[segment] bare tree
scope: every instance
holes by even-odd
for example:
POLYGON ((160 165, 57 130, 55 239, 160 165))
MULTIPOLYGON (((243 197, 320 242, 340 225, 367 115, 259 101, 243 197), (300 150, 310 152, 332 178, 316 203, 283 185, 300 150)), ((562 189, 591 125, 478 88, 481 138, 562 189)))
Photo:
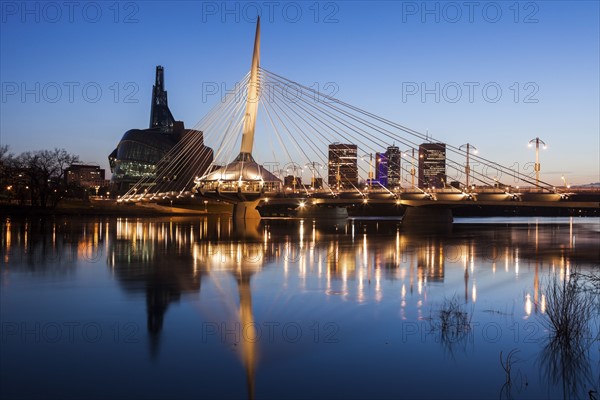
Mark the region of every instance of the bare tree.
POLYGON ((27 184, 26 188, 29 192, 30 199, 32 205, 37 205, 43 208, 50 206, 54 207, 63 196, 64 192, 64 177, 66 169, 72 164, 79 161, 79 157, 71 154, 65 150, 56 148, 53 150, 41 150, 33 152, 23 152, 17 159, 17 165, 25 176, 27 180, 27 184))
POLYGON ((11 200, 15 191, 14 190, 12 175, 15 168, 15 158, 13 154, 9 152, 9 145, 2 145, 0 148, 0 195, 3 200, 11 200))

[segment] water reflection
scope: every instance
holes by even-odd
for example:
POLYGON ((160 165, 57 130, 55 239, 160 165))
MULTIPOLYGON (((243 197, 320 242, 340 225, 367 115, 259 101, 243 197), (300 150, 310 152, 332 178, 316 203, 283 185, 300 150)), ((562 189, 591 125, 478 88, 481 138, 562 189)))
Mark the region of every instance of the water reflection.
MULTIPOLYGON (((126 294, 145 297, 149 353, 155 361, 162 359, 161 338, 164 331, 182 327, 165 325, 165 317, 173 303, 181 302, 185 294, 196 294, 199 300, 203 282, 220 283, 224 276, 232 278, 237 289, 236 293, 225 293, 238 303, 232 315, 243 329, 258 325, 253 302, 255 277, 273 270, 281 274, 280 286, 295 292, 317 291, 328 297, 359 305, 380 305, 388 299, 394 302, 399 319, 405 322, 428 317, 433 299, 454 293, 472 306, 479 301, 502 298, 494 286, 512 284, 525 276, 531 280, 525 283, 522 306, 526 318, 546 311, 542 277, 552 274, 568 275, 573 265, 596 266, 600 249, 596 232, 572 222, 560 225, 529 224, 512 226, 456 225, 452 234, 414 234, 403 232, 397 221, 346 220, 339 221, 291 220, 263 220, 257 223, 235 225, 228 217, 192 218, 136 219, 124 218, 110 219, 4 220, 2 227, 2 284, 7 284, 11 273, 27 272, 36 275, 73 273, 77 269, 104 264, 126 294)), ((255 396, 261 354, 269 350, 256 341, 254 332, 240 335, 236 348, 240 365, 244 368, 248 397, 255 396)), ((566 379, 557 372, 576 369, 560 348, 550 347, 542 352, 547 375, 566 379)))
POLYGON ((268 220, 236 227, 228 217, 195 219, 175 218, 166 219, 66 220, 56 221, 36 220, 14 221, 6 219, 2 227, 2 249, 5 268, 21 268, 43 273, 74 268, 76 261, 95 262, 105 257, 126 290, 148 292, 149 330, 160 333, 163 316, 169 303, 178 299, 182 292, 200 291, 201 276, 212 271, 258 271, 266 265, 282 265, 286 277, 295 272, 302 278, 311 273, 326 280, 328 294, 352 295, 358 302, 382 300, 381 280, 400 280, 402 297, 415 292, 422 296, 427 286, 444 283, 447 266, 463 269, 463 296, 465 302, 477 302, 476 268, 491 265, 492 274, 498 273, 496 266, 503 263, 504 271, 518 277, 523 264, 535 271, 531 292, 525 293, 525 310, 527 314, 544 312, 545 297, 540 291, 540 271, 549 271, 568 276, 572 264, 596 264, 600 246, 591 231, 574 232, 572 222, 566 228, 536 224, 492 230, 484 226, 456 226, 452 235, 413 235, 402 232, 397 221, 365 221, 357 220, 325 222, 310 220, 268 220))
POLYGON ((239 303, 239 309, 236 316, 244 334, 239 336, 239 353, 246 375, 248 397, 254 399, 255 373, 257 358, 257 344, 253 339, 256 335, 248 332, 247 328, 255 326, 252 308, 252 296, 250 288, 251 276, 263 267, 263 245, 253 242, 261 237, 258 231, 259 221, 234 224, 229 218, 209 218, 190 224, 184 219, 151 222, 119 220, 116 225, 115 240, 110 243, 108 255, 109 264, 126 291, 145 292, 152 357, 157 357, 164 317, 170 303, 180 300, 182 293, 200 292, 202 278, 213 272, 228 272, 234 277, 237 284, 239 303))
POLYGON ((118 219, 110 232, 112 239, 108 247, 107 261, 124 290, 128 292, 145 294, 147 310, 147 327, 150 337, 150 350, 153 357, 157 357, 164 317, 171 303, 180 301, 182 293, 199 292, 201 285, 201 274, 189 254, 191 246, 195 243, 195 235, 202 236, 208 228, 203 224, 194 225, 190 224, 182 225, 173 220, 145 222, 138 220, 118 219))
POLYGON ((60 272, 67 272, 75 266, 77 260, 84 260, 92 262, 98 261, 102 254, 102 247, 105 243, 106 229, 111 224, 97 221, 82 220, 58 221, 39 219, 16 221, 6 218, 3 222, 1 243, 2 257, 5 267, 24 269, 37 273, 60 272))
MULTIPOLYGON (((552 337, 544 347, 540 353, 538 361, 541 367, 542 375, 549 384, 562 388, 562 397, 565 399, 574 399, 581 398, 581 394, 586 392, 594 385, 600 383, 600 376, 594 376, 589 353, 591 349, 588 346, 581 343, 573 344, 552 337)), ((590 399, 594 398, 593 393, 589 393, 590 399)))

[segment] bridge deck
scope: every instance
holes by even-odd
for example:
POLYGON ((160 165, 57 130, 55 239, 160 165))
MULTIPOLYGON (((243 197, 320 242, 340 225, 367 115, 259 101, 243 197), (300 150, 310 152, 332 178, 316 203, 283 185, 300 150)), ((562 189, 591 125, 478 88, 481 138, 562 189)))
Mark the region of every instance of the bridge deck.
POLYGON ((504 193, 486 194, 474 194, 469 197, 461 193, 453 194, 445 196, 441 194, 434 194, 430 197, 426 194, 414 193, 406 194, 400 194, 399 198, 391 194, 375 196, 370 195, 364 196, 357 193, 351 196, 347 192, 345 196, 341 194, 337 196, 328 195, 309 196, 305 194, 289 194, 284 197, 275 195, 271 197, 267 196, 262 200, 273 205, 297 205, 301 203, 324 206, 347 206, 359 204, 393 204, 412 207, 443 207, 448 208, 482 206, 540 207, 591 209, 600 208, 600 194, 581 196, 575 194, 565 198, 559 194, 547 193, 528 194, 516 195, 504 193))

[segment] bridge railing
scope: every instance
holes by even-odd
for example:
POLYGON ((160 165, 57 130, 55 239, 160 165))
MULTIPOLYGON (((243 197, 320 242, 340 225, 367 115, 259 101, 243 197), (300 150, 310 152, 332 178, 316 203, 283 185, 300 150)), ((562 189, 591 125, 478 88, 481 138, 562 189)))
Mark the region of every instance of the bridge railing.
POLYGON ((307 186, 295 187, 284 186, 281 182, 241 182, 236 181, 224 182, 218 182, 207 182, 201 187, 205 190, 210 191, 216 191, 217 187, 221 192, 237 192, 240 188, 242 192, 259 192, 262 190, 265 194, 286 197, 310 197, 314 195, 329 195, 336 196, 342 194, 354 194, 366 196, 370 194, 388 194, 391 196, 400 196, 403 194, 412 194, 416 193, 429 194, 457 194, 462 193, 467 194, 491 194, 505 193, 515 195, 529 193, 600 193, 600 188, 565 188, 557 187, 554 192, 534 187, 490 186, 477 186, 469 188, 458 188, 454 187, 438 188, 421 188, 403 187, 387 188, 379 186, 368 186, 359 188, 341 189, 332 189, 325 187, 319 188, 315 188, 307 186))

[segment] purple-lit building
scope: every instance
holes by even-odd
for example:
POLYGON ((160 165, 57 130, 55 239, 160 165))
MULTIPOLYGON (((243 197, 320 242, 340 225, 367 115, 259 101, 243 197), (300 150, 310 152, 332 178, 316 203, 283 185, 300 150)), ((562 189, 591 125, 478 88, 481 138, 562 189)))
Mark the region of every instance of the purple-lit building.
POLYGON ((382 185, 386 187, 388 186, 388 159, 386 153, 376 153, 376 180, 382 185))

